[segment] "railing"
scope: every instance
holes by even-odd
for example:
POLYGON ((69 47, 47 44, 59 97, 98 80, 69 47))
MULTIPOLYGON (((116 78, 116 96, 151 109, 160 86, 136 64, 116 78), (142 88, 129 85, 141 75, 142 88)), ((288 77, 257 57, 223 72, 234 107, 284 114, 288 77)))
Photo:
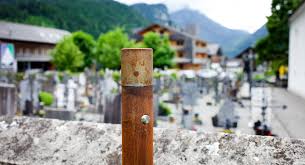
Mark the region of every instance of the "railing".
POLYGON ((17 61, 49 61, 51 60, 51 56, 47 54, 30 53, 29 53, 17 53, 17 57, 16 55, 17 61))
POLYGON ((208 49, 207 48, 197 47, 195 49, 196 54, 197 53, 208 53, 208 49))
POLYGON ((180 58, 182 57, 176 57, 176 59, 175 57, 173 61, 176 63, 190 63, 192 60, 188 58, 182 58, 184 57, 180 58))
POLYGON ((180 51, 184 49, 184 46, 177 45, 173 45, 170 47, 176 51, 180 51))
POLYGON ((209 62, 208 58, 193 58, 193 63, 198 64, 204 64, 208 62, 209 62))

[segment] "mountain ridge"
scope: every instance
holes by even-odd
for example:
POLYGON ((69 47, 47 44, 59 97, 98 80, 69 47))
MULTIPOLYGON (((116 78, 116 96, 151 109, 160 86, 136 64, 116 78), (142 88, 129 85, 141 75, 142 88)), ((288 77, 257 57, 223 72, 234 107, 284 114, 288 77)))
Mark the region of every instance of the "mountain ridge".
POLYGON ((196 24, 199 29, 198 34, 199 37, 209 42, 221 44, 224 54, 230 57, 235 55, 234 53, 236 52, 235 48, 238 44, 240 42, 251 36, 251 34, 245 31, 232 29, 226 27, 214 21, 205 15, 198 11, 190 9, 185 8, 172 13, 171 14, 171 19, 175 20, 175 23, 184 28, 189 24, 196 24))
POLYGON ((222 48, 225 55, 229 57, 233 57, 237 55, 246 48, 255 44, 257 40, 267 35, 267 30, 264 26, 253 33, 238 29, 234 29, 228 28, 221 24, 213 20, 198 10, 194 10, 189 8, 183 8, 179 10, 169 13, 166 5, 162 4, 157 4, 151 5, 142 3, 131 5, 134 9, 138 11, 143 17, 154 23, 159 23, 165 25, 170 25, 187 32, 197 36, 202 39, 206 41, 211 43, 215 43, 220 44, 222 48), (166 19, 160 18, 160 14, 166 16, 166 19))

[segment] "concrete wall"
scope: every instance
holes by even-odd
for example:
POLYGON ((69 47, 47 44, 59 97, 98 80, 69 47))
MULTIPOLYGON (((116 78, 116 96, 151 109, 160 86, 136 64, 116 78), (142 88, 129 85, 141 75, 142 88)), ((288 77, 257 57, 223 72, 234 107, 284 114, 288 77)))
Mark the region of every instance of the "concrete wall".
POLYGON ((289 56, 289 74, 288 85, 288 89, 294 93, 304 98, 305 98, 305 44, 305 4, 303 4, 304 7, 299 8, 299 9, 292 18, 291 20, 290 27, 290 31, 289 56))
MULTIPOLYGON (((88 164, 92 165, 99 164, 110 164, 112 165, 121 164, 121 132, 120 125, 102 124, 83 122, 53 120, 49 119, 27 118, 0 118, 0 164, 29 164, 34 165, 47 164, 66 164, 70 165, 79 164, 88 164)), ((225 165, 236 164, 305 164, 305 140, 298 140, 294 139, 266 137, 243 135, 235 135, 200 133, 184 130, 154 129, 154 164, 167 165, 188 164, 186 165, 201 164, 221 164, 225 165)))

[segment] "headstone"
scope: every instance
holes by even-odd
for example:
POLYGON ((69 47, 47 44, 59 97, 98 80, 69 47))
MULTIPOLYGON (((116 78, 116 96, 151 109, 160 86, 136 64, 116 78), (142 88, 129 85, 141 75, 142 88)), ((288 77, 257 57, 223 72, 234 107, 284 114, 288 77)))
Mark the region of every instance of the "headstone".
POLYGON ((14 116, 16 113, 17 108, 16 107, 17 103, 16 98, 16 89, 15 85, 11 84, 6 84, 0 83, 0 116, 4 115, 5 116, 14 116))
POLYGON ((220 127, 224 127, 228 124, 230 124, 232 126, 235 124, 233 123, 237 123, 237 117, 235 111, 235 106, 232 100, 228 98, 226 99, 225 99, 223 104, 220 109, 218 113, 217 112, 218 124, 216 124, 220 127))
POLYGON ((66 87, 65 84, 60 84, 62 83, 58 84, 57 84, 55 88, 55 93, 56 101, 57 101, 56 105, 58 108, 62 108, 65 107, 66 103, 65 105, 65 91, 66 87))
POLYGON ((68 88, 67 104, 67 110, 71 110, 74 111, 76 110, 75 105, 75 91, 77 87, 77 84, 73 81, 75 80, 71 79, 69 81, 68 79, 67 90, 68 88))
POLYGON ((105 123, 120 124, 121 122, 121 94, 116 94, 118 95, 110 95, 106 96, 105 111, 104 121, 105 123))
POLYGON ((58 119, 63 120, 74 120, 75 118, 75 111, 73 111, 61 108, 55 108, 47 107, 44 109, 46 113, 45 117, 48 118, 58 119))

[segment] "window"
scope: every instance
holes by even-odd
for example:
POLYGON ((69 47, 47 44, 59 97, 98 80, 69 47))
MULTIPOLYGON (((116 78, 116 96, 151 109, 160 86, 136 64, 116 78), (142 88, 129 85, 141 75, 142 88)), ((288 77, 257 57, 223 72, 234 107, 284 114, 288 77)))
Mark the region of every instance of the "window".
POLYGON ((178 57, 181 58, 184 56, 184 53, 180 51, 178 51, 177 54, 178 57))
POLYGON ((182 46, 184 43, 184 41, 182 40, 178 40, 177 43, 177 45, 182 46))

